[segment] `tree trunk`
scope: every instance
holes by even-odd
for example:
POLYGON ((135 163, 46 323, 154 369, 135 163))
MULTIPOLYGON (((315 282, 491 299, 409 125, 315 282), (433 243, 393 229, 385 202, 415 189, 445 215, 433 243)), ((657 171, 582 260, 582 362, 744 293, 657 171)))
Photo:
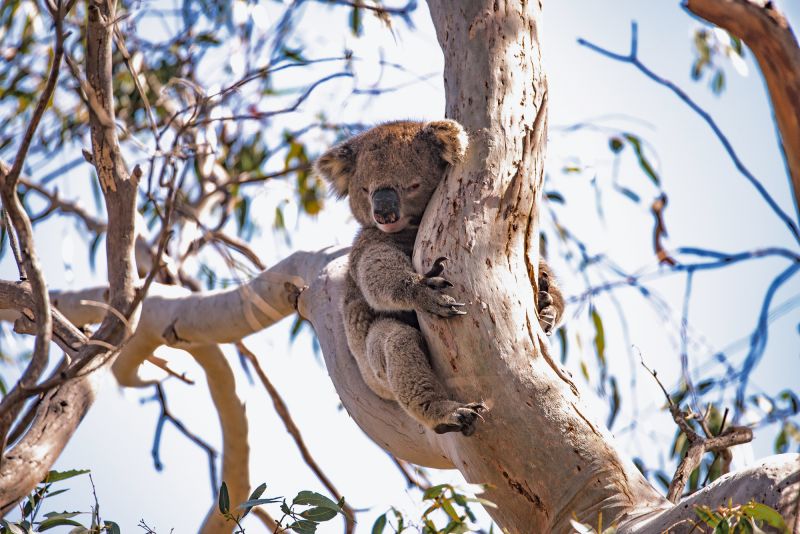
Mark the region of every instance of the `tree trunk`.
POLYGON ((437 35, 444 52, 447 116, 462 123, 471 134, 471 148, 464 163, 453 169, 430 203, 416 242, 415 267, 423 273, 436 257, 449 256, 447 276, 455 285, 454 294, 467 303, 468 316, 458 319, 420 318, 435 369, 458 399, 483 398, 492 409, 473 437, 432 435, 392 404, 377 398, 364 384, 345 342, 339 311, 345 265, 342 259, 327 265, 300 299, 300 312, 312 321, 321 343, 329 373, 346 408, 365 432, 394 455, 430 467, 456 466, 470 482, 491 484, 485 496, 500 506, 487 512, 507 532, 571 532, 571 518, 593 524, 619 524, 622 532, 690 531, 694 504, 725 505, 730 497, 742 503, 754 498, 780 510, 789 521, 794 521, 800 463, 797 455, 780 455, 751 470, 725 477, 683 503, 673 507, 644 478, 628 458, 620 457, 606 428, 590 416, 574 383, 550 356, 548 343, 538 324, 535 302, 538 258, 538 208, 541 195, 547 116, 547 91, 539 40, 541 3, 486 0, 456 3, 428 0, 437 35))
MULTIPOLYGON (((537 319, 535 302, 538 258, 538 210, 541 192, 547 119, 547 86, 542 68, 539 35, 541 3, 522 0, 451 2, 428 0, 444 56, 448 116, 461 122, 471 133, 471 148, 464 163, 453 169, 432 200, 420 230, 414 258, 418 270, 423 273, 436 257, 448 255, 447 276, 455 285, 453 293, 468 304, 466 317, 446 319, 420 316, 434 367, 454 395, 462 400, 481 398, 492 408, 473 436, 432 434, 393 403, 378 398, 363 381, 345 340, 340 307, 346 273, 346 249, 296 253, 242 286, 202 295, 155 284, 144 302, 136 330, 114 363, 114 374, 123 385, 143 385, 136 370, 159 345, 167 345, 198 353, 200 360, 219 360, 217 344, 237 341, 297 311, 314 325, 332 381, 343 403, 358 425, 380 446, 396 456, 424 466, 459 469, 470 482, 491 484, 485 496, 499 507, 487 510, 504 530, 512 533, 570 532, 570 518, 595 524, 602 513, 603 525, 620 524, 620 532, 689 532, 695 504, 717 505, 758 500, 778 509, 795 529, 800 485, 800 455, 778 455, 751 469, 726 476, 676 506, 668 503, 616 449, 607 430, 590 416, 570 375, 555 363, 537 319), (297 296, 298 276, 310 286, 297 296)), ((0 472, 0 503, 8 510, 46 472, 93 400, 94 382, 105 374, 101 371, 63 385, 47 396, 31 429, 7 456, 0 472), (26 470, 33 474, 17 485, 13 478, 26 470), (67 401, 68 417, 57 411, 67 401)), ((225 397, 218 408, 225 423, 229 471, 246 483, 246 444, 230 450, 228 435, 240 437, 247 430, 236 399, 225 397)), ((78 294, 51 295, 53 302, 67 318, 80 323, 101 321, 104 313, 79 301, 105 299, 103 288, 78 294)), ((14 284, 0 284, 0 308, 17 310, 0 316, 0 320, 12 320, 28 309, 14 284)), ((80 333, 70 332, 60 313, 53 313, 56 338, 69 350, 80 333)), ((118 270, 128 274, 129 253, 117 255, 118 270)), ((118 295, 127 294, 130 284, 110 280, 118 295)), ((126 192, 129 186, 119 179, 117 191, 126 192)), ((208 527, 219 519, 210 513, 208 527)))

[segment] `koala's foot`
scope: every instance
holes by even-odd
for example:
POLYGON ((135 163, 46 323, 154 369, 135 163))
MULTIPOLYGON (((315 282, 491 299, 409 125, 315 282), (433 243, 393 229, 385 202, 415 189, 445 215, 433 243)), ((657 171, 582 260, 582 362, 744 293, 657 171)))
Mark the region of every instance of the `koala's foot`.
POLYGON ((540 324, 547 336, 551 335, 554 330, 561 312, 555 305, 551 292, 550 279, 548 273, 540 269, 538 283, 539 290, 538 297, 538 316, 540 324))
POLYGON ((488 411, 488 408, 482 403, 463 404, 453 401, 446 400, 433 402, 427 407, 426 414, 433 423, 433 428, 436 433, 441 434, 452 432, 460 432, 466 436, 471 436, 475 431, 478 419, 483 419, 482 414, 488 411))
POLYGON ((459 309, 466 304, 458 302, 451 296, 443 293, 443 290, 454 286, 451 282, 440 276, 444 270, 444 263, 449 259, 445 257, 440 257, 435 260, 431 269, 424 275, 421 281, 416 300, 419 309, 443 317, 450 317, 460 315, 466 315, 466 311, 459 309))

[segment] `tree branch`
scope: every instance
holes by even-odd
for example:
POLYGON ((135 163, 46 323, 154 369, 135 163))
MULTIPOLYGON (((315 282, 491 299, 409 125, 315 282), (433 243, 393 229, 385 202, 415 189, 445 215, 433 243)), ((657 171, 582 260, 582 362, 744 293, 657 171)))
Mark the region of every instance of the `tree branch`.
POLYGON ((702 108, 679 87, 672 82, 656 74, 641 62, 637 54, 637 46, 638 32, 636 22, 632 23, 630 52, 626 54, 615 53, 583 39, 578 39, 578 43, 593 51, 611 59, 632 65, 650 79, 672 91, 678 98, 686 104, 707 124, 723 146, 737 169, 754 188, 761 197, 789 230, 796 241, 800 244, 800 232, 794 219, 787 214, 778 204, 762 184, 742 162, 730 141, 707 111, 702 108))
POLYGON ((785 16, 777 10, 773 2, 746 0, 685 0, 683 6, 696 15, 722 28, 746 43, 754 54, 766 83, 772 103, 773 113, 780 133, 781 147, 792 182, 796 209, 800 217, 800 47, 785 16))
MULTIPOLYGON (((272 400, 275 409, 298 448, 302 457, 306 464, 335 499, 338 503, 342 499, 342 495, 323 471, 311 454, 307 447, 298 427, 294 422, 283 399, 262 368, 255 354, 246 347, 242 341, 234 344, 237 349, 253 367, 267 392, 272 400)), ((345 530, 346 534, 352 534, 355 529, 355 512, 346 502, 343 507, 345 523, 345 530)))

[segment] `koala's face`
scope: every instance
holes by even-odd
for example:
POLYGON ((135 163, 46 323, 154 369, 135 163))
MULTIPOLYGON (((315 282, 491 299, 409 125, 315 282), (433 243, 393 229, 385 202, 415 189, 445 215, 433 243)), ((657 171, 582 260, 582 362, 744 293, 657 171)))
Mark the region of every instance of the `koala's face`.
POLYGON ((426 123, 409 121, 389 123, 375 127, 332 148, 317 160, 316 169, 328 181, 339 196, 349 196, 352 213, 362 226, 374 226, 384 232, 394 233, 419 224, 429 200, 448 166, 462 159, 467 146, 467 137, 462 127, 454 121, 445 120, 426 123))

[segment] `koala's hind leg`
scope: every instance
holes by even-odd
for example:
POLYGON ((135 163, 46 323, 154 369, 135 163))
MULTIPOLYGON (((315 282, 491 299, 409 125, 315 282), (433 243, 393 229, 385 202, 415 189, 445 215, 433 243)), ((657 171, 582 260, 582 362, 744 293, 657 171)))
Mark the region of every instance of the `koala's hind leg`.
POLYGON ((385 376, 389 386, 399 404, 411 415, 437 433, 442 433, 459 431, 468 436, 474 433, 477 421, 487 409, 482 403, 465 404, 449 399, 443 385, 435 375, 430 365, 424 340, 420 331, 394 318, 379 318, 372 324, 367 337, 367 357, 376 374, 385 376))
POLYGON ((346 290, 343 311, 346 336, 349 348, 357 363, 363 379, 373 392, 382 398, 393 401, 395 397, 389 386, 385 376, 385 370, 374 365, 368 360, 367 338, 371 328, 377 317, 375 313, 361 296, 355 285, 350 281, 346 290))

